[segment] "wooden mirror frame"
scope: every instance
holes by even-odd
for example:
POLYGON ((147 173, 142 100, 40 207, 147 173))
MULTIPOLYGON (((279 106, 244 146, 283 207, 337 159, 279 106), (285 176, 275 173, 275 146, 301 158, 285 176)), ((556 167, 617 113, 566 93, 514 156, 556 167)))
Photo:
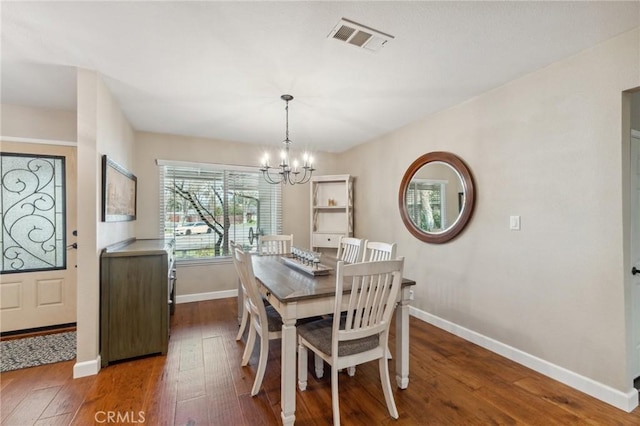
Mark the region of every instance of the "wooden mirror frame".
POLYGON ((464 229, 471 218, 475 202, 475 189, 473 180, 470 172, 467 166, 460 158, 453 154, 448 152, 439 151, 425 154, 415 160, 407 169, 401 181, 398 198, 398 203, 401 217, 405 225, 412 235, 424 242, 438 244, 447 242, 453 239, 464 229), (430 233, 421 229, 412 221, 405 203, 405 196, 410 182, 416 172, 422 167, 433 162, 439 162, 447 164, 454 169, 461 178, 465 200, 462 208, 457 219, 452 226, 441 232, 430 233))

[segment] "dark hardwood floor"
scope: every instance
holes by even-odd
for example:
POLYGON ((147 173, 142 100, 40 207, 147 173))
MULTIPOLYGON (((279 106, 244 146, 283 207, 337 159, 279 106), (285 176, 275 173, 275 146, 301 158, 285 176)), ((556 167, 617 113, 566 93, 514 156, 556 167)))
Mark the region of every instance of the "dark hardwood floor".
MULTIPOLYGON (((235 298, 178 305, 173 318, 168 356, 154 356, 115 364, 101 370, 99 375, 72 380, 73 361, 0 374, 0 408, 2 425, 61 425, 124 424, 169 425, 280 425, 280 341, 272 341, 269 360, 261 392, 255 397, 249 396, 257 362, 257 348, 248 367, 239 367, 244 344, 234 340, 237 330, 235 298)), ((626 413, 416 319, 411 318, 411 364, 409 389, 393 391, 400 416, 396 422, 389 417, 380 385, 376 362, 359 366, 355 376, 340 375, 340 402, 342 423, 346 425, 482 425, 492 424, 523 425, 640 425, 640 407, 631 413, 626 413)), ((308 390, 297 394, 296 425, 329 425, 332 421, 329 371, 325 371, 325 378, 317 380, 310 373, 308 390)), ((395 364, 391 361, 390 367, 392 376, 395 364)))

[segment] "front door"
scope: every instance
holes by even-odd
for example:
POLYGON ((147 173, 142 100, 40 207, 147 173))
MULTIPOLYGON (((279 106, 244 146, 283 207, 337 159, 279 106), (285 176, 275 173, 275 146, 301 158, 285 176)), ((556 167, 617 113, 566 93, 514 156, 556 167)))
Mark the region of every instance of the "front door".
POLYGON ((0 239, 2 262, 2 274, 0 278, 0 323, 2 332, 30 329, 76 322, 76 251, 73 246, 77 238, 73 234, 76 227, 76 148, 71 146, 3 142, 0 150, 3 154, 0 210, 2 214, 2 232, 0 239))
MULTIPOLYGON (((631 146, 631 192, 630 196, 631 210, 631 266, 636 270, 640 270, 640 136, 640 132, 632 131, 631 146)), ((639 271, 632 275, 632 316, 633 350, 632 378, 640 377, 640 271, 639 271)))

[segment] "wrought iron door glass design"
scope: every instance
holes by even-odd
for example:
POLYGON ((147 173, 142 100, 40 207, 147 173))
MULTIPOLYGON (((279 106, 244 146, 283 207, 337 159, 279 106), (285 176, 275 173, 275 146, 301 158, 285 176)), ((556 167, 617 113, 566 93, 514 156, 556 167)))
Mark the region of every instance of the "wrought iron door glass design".
POLYGON ((65 157, 7 153, 0 153, 0 170, 1 184, 0 205, 2 229, 0 236, 0 247, 2 251, 1 266, 1 273, 27 272, 62 269, 66 269, 65 176, 65 157))

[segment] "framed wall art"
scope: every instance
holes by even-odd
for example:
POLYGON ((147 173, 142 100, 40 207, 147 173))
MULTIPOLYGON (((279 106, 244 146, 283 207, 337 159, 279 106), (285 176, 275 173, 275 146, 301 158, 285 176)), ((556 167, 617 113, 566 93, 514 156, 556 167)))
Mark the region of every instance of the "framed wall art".
POLYGON ((107 156, 103 154, 102 159, 102 222, 131 221, 136 220, 137 177, 131 173, 107 156))

